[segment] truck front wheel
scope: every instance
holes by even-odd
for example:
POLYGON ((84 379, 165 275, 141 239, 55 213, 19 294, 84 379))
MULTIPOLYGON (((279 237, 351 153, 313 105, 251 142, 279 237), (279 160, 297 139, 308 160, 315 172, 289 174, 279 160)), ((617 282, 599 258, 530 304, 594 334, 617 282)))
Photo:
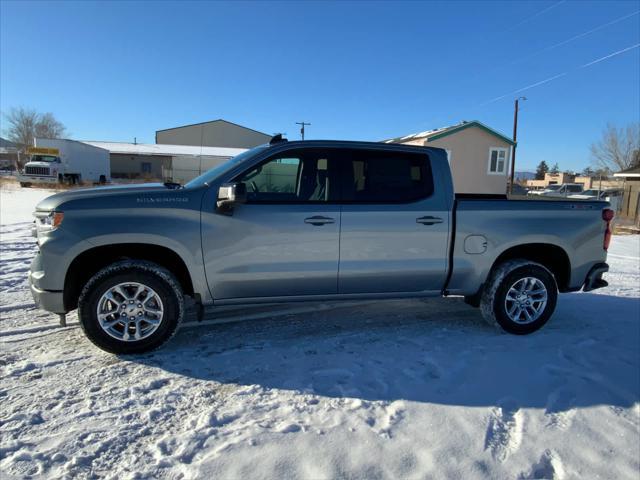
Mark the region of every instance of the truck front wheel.
POLYGON ((491 324, 498 326, 508 333, 523 335, 531 333, 539 329, 549 320, 555 309, 558 292, 556 280, 551 272, 542 265, 528 260, 518 259, 506 261, 494 268, 482 293, 480 306, 483 317, 491 324))
POLYGON ((184 303, 182 290, 179 283, 169 271, 155 264, 145 261, 125 260, 113 264, 99 271, 87 283, 80 296, 78 304, 78 315, 81 327, 87 336, 96 346, 110 353, 127 354, 148 352, 159 347, 171 338, 184 316, 184 303))

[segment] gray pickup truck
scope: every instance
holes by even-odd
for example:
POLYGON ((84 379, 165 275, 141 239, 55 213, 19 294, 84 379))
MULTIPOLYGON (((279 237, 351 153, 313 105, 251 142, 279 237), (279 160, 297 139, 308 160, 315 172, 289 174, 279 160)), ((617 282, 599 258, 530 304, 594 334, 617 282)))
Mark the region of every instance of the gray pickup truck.
POLYGON ((200 318, 205 307, 297 301, 373 299, 461 295, 490 322, 513 334, 528 334, 544 326, 556 307, 557 293, 605 287, 606 256, 613 213, 603 201, 511 201, 502 196, 455 196, 446 153, 442 149, 360 142, 332 141, 289 142, 275 136, 270 144, 253 148, 209 171, 183 186, 169 183, 102 187, 61 192, 42 201, 34 214, 39 250, 28 275, 35 302, 43 309, 63 315, 77 308, 80 323, 89 339, 100 348, 115 353, 138 353, 157 348, 173 335, 184 316, 185 295, 194 298, 200 318))

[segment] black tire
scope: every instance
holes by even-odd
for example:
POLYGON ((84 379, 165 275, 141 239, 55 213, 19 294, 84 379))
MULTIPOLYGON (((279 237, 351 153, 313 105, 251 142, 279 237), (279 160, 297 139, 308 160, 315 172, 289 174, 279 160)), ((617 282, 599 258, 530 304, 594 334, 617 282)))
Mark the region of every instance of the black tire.
POLYGON ((160 347, 170 339, 176 331, 184 316, 184 304, 183 293, 179 283, 169 271, 151 262, 131 260, 125 260, 113 264, 99 271, 87 282, 80 295, 78 305, 78 315, 81 327, 90 341, 103 350, 117 354, 132 354, 148 352, 160 347), (157 329, 146 338, 130 341, 120 340, 108 334, 99 323, 97 310, 99 302, 103 294, 116 285, 128 282, 134 282, 143 284, 154 290, 161 299, 164 309, 164 313, 157 329))
POLYGON ((487 322, 502 329, 510 334, 525 335, 536 331, 546 324, 556 308, 558 292, 556 280, 552 273, 542 265, 525 259, 516 259, 504 262, 493 269, 482 293, 480 305, 482 314, 487 322), (540 281, 546 287, 547 301, 539 317, 530 323, 519 323, 511 319, 507 313, 506 302, 507 292, 517 281, 530 276, 540 281))

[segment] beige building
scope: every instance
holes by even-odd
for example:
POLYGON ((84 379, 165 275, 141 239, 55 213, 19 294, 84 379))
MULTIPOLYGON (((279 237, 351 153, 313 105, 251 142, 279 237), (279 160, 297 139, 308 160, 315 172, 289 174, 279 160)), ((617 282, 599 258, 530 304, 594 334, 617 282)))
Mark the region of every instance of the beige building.
POLYGON ((156 131, 156 144, 179 145, 248 149, 269 142, 272 136, 222 119, 156 131))
POLYGON ((512 139, 492 129, 478 121, 465 121, 456 125, 386 140, 385 143, 397 143, 409 145, 436 147, 446 150, 452 172, 456 193, 506 194, 507 189, 509 169, 513 148, 515 144, 512 139))
POLYGON ((550 173, 546 172, 544 180, 527 180, 526 185, 529 189, 540 190, 544 189, 550 185, 561 184, 581 184, 584 190, 595 189, 600 189, 619 188, 621 184, 620 180, 603 177, 576 175, 569 172, 550 173))

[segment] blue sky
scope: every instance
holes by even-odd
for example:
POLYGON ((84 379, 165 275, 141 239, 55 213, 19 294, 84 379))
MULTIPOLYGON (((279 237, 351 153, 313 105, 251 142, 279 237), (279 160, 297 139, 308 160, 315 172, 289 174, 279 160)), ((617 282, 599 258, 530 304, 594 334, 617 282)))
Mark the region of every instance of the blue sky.
POLYGON ((640 1, 583 2, 554 0, 525 2, 265 2, 247 3, 99 2, 2 2, 0 6, 0 109, 22 106, 55 113, 76 139, 154 142, 154 130, 219 118, 223 118, 269 133, 286 132, 291 139, 300 137, 295 121, 308 120, 307 138, 378 140, 474 119, 511 135, 514 97, 527 96, 520 114, 517 170, 532 170, 541 159, 565 169, 581 169, 590 163, 588 146, 597 139, 608 121, 620 126, 640 121, 640 1), (587 64, 629 47, 633 48, 593 64, 587 64), (515 92, 546 80, 538 86, 515 92))

